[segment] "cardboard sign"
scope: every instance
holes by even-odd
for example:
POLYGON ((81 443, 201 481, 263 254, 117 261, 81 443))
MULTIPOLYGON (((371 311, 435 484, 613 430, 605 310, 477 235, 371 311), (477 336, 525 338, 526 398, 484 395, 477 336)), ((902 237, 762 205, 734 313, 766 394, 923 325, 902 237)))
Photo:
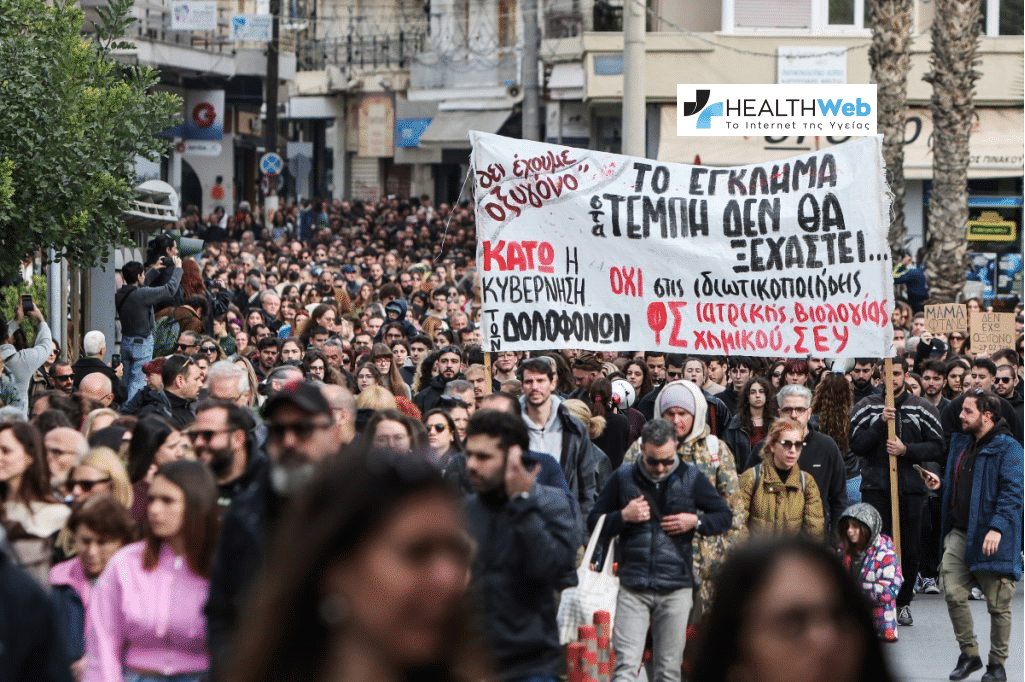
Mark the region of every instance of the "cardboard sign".
POLYGON ((975 354, 989 355, 1002 348, 1014 348, 1015 338, 1015 315, 1011 313, 977 312, 972 310, 969 314, 969 325, 971 349, 975 354))
POLYGON ((728 168, 682 165, 471 132, 477 220, 477 266, 482 283, 484 348, 489 351, 576 348, 592 350, 657 350, 676 353, 800 357, 811 355, 841 358, 884 355, 891 344, 892 276, 886 235, 890 216, 878 137, 865 137, 825 151, 766 163, 728 168))
POLYGON ((963 332, 968 329, 967 307, 963 304, 938 304, 924 306, 925 322, 927 329, 934 334, 946 334, 959 331, 963 332))

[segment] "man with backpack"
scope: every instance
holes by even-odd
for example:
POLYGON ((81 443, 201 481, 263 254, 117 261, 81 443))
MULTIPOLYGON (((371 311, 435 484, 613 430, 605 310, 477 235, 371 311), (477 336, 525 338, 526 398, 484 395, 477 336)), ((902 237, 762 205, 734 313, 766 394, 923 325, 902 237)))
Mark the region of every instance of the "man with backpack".
POLYGON ((121 352, 125 378, 128 384, 127 397, 128 402, 144 386, 143 365, 153 359, 154 341, 154 308, 172 301, 180 285, 182 274, 182 262, 175 249, 169 260, 161 258, 145 275, 142 263, 132 260, 123 266, 122 273, 125 284, 116 292, 115 303, 121 323, 122 338, 121 343, 121 352))

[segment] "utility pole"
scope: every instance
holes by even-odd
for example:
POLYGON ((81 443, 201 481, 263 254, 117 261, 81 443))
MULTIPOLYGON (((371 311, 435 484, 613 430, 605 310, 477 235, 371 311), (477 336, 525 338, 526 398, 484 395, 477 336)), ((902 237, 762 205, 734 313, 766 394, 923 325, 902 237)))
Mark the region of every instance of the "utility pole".
POLYGON ((623 14, 624 62, 622 111, 622 154, 642 157, 646 156, 646 122, 645 99, 646 88, 645 73, 645 22, 646 0, 624 0, 623 14))
MULTIPOLYGON (((270 11, 272 18, 272 37, 267 49, 267 66, 265 102, 266 106, 266 122, 264 147, 266 152, 277 152, 278 123, 279 49, 279 18, 281 11, 281 0, 270 0, 270 11)), ((276 178, 271 178, 268 182, 268 196, 274 196, 276 192, 276 178)))
POLYGON ((523 34, 524 44, 521 70, 524 97, 522 107, 522 138, 529 140, 540 140, 539 109, 538 60, 539 36, 537 18, 537 0, 522 0, 524 29, 523 34))

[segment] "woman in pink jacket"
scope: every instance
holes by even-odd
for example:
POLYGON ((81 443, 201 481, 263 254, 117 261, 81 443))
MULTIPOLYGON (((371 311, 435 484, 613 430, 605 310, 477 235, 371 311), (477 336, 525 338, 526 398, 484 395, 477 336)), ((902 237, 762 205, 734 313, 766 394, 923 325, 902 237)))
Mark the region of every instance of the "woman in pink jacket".
POLYGON ((217 490, 211 472, 200 462, 182 460, 161 465, 148 492, 146 539, 123 548, 110 561, 95 585, 87 614, 85 682, 195 682, 201 678, 209 665, 205 642, 205 621, 202 611, 208 592, 208 577, 217 535, 217 490))

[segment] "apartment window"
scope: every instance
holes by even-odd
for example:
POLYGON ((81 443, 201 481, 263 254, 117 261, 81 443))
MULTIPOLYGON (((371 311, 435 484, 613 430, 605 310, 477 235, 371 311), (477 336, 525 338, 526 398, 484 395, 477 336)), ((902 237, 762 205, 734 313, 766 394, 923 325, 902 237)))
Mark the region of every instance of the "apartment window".
POLYGON ((1021 0, 984 0, 981 7, 983 16, 982 33, 989 36, 1008 35, 1023 35, 1023 4, 1021 0))
POLYGON ((865 29, 871 27, 867 5, 869 0, 819 0, 825 4, 824 11, 825 25, 832 29, 865 29))

